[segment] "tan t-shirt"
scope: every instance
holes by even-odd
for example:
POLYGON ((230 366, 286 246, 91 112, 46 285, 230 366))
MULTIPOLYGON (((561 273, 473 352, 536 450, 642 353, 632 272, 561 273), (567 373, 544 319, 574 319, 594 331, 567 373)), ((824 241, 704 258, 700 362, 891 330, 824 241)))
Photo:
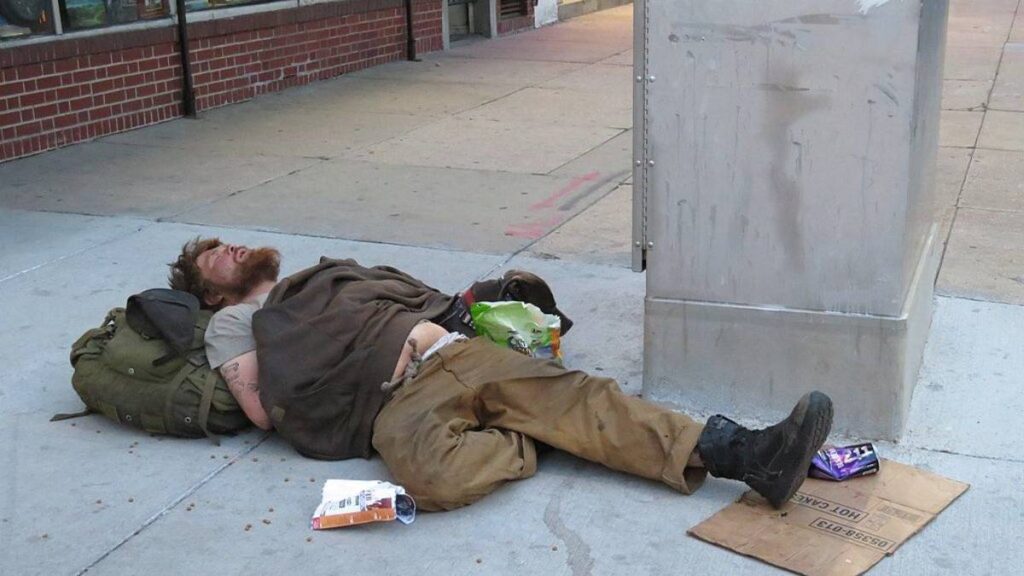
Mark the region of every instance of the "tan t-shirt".
POLYGON ((257 348, 252 329, 253 314, 262 307, 268 297, 268 293, 264 293, 252 300, 223 308, 213 315, 205 333, 205 344, 207 356, 212 368, 217 369, 230 360, 257 348))

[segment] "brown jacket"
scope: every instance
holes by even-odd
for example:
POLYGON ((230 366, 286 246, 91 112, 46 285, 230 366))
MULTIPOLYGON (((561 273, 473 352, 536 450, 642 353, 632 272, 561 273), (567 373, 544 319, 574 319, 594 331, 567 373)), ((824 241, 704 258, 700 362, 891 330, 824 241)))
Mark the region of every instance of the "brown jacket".
POLYGON ((366 269, 350 259, 336 260, 323 257, 319 264, 284 279, 271 291, 263 308, 254 314, 253 326, 259 363, 260 398, 277 431, 305 456, 323 459, 370 457, 373 422, 385 400, 380 385, 391 378, 407 335, 418 321, 438 317, 454 300, 397 269, 381 266, 366 269))

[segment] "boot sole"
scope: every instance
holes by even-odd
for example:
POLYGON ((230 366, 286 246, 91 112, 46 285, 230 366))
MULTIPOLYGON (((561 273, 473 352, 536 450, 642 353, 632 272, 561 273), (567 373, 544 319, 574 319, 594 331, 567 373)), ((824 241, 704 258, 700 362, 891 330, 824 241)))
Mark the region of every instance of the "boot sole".
POLYGON ((814 454, 819 450, 826 440, 831 428, 833 417, 833 406, 830 398, 825 394, 815 391, 804 396, 794 409, 794 414, 800 422, 799 432, 797 438, 806 439, 797 466, 788 477, 780 478, 779 482, 785 487, 785 491, 775 492, 766 496, 772 506, 778 508, 790 500, 806 479, 814 454))

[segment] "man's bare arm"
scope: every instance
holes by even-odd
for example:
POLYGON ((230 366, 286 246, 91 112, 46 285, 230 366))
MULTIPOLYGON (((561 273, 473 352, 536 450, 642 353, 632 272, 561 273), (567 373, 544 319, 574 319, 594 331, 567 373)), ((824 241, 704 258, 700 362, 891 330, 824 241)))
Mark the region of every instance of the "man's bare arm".
POLYGON ((272 429, 272 424, 259 399, 258 365, 256 351, 251 351, 230 360, 220 367, 220 372, 227 383, 229 389, 249 419, 255 425, 264 430, 272 429))

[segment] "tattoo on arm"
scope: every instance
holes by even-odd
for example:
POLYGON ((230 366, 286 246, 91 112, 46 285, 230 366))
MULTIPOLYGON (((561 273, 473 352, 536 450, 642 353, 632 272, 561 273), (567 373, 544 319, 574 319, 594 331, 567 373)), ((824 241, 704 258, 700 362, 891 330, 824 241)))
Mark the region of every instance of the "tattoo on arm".
POLYGON ((240 393, 247 389, 251 392, 259 392, 259 386, 257 381, 244 382, 241 376, 238 362, 233 362, 223 367, 223 374, 230 389, 236 393, 240 393))

